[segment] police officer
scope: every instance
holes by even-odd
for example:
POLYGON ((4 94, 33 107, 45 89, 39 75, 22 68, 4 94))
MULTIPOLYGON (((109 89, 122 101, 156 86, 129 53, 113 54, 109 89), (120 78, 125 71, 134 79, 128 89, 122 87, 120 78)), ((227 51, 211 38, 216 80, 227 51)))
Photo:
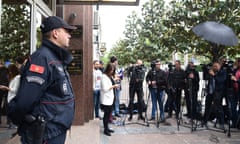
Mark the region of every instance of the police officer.
POLYGON ((134 97, 135 93, 137 93, 138 109, 138 119, 145 120, 145 119, 142 114, 142 113, 144 109, 143 91, 143 83, 145 75, 145 69, 144 69, 142 60, 138 59, 135 66, 131 68, 131 72, 132 74, 130 79, 129 88, 129 93, 130 97, 129 102, 129 113, 130 115, 128 119, 130 122, 132 119, 132 117, 134 105, 134 97))
POLYGON ((76 29, 76 27, 70 26, 62 19, 56 16, 50 16, 44 20, 40 28, 43 36, 43 41, 41 47, 31 55, 24 67, 22 74, 21 84, 16 97, 10 104, 10 110, 9 115, 11 115, 12 120, 19 124, 19 128, 18 132, 21 137, 21 142, 24 144, 40 144, 44 143, 51 144, 64 144, 66 137, 66 132, 71 126, 74 115, 74 96, 69 75, 65 67, 72 61, 73 57, 66 49, 69 45, 70 37, 71 39, 70 31, 76 29))
POLYGON ((160 60, 156 60, 156 61, 152 63, 152 69, 147 73, 146 80, 147 84, 148 82, 150 92, 151 94, 152 105, 152 109, 151 120, 154 120, 155 118, 155 112, 157 108, 157 101, 159 105, 160 114, 160 118, 161 122, 163 122, 165 121, 164 110, 163 104, 164 102, 164 91, 167 87, 166 75, 164 71, 162 70, 161 69, 161 64, 160 60))

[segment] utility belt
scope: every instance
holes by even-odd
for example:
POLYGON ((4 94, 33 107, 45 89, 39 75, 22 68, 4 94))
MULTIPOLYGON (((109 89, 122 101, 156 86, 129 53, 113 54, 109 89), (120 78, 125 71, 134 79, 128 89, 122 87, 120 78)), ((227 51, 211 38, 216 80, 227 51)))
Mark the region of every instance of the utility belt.
POLYGON ((46 122, 44 118, 45 117, 39 116, 35 117, 35 116, 29 114, 25 116, 25 121, 24 128, 26 133, 25 136, 26 143, 33 144, 42 144, 44 139, 44 133, 46 126, 46 122))

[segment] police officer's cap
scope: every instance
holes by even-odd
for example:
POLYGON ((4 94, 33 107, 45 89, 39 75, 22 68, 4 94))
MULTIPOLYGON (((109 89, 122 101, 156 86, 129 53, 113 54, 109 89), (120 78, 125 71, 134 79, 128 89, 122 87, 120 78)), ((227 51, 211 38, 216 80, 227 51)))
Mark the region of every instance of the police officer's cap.
POLYGON ((69 30, 74 30, 77 28, 75 27, 70 25, 65 22, 62 18, 55 16, 49 16, 48 18, 44 19, 44 20, 41 25, 40 27, 43 34, 44 33, 48 32, 54 29, 61 28, 63 28, 69 30))

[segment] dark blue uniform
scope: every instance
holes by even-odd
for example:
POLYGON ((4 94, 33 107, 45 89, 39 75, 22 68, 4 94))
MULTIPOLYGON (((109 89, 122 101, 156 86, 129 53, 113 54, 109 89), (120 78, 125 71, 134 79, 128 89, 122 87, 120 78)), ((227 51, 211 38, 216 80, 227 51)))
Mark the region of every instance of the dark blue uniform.
MULTIPOLYGON (((68 72, 66 70, 66 65, 70 63, 73 57, 68 51, 64 49, 59 47, 48 40, 43 40, 42 47, 32 54, 25 66, 23 71, 22 76, 20 87, 17 95, 14 101, 14 105, 11 109, 11 111, 15 111, 15 118, 20 124, 19 129, 19 133, 22 137, 22 142, 26 144, 26 136, 29 137, 28 127, 31 126, 26 121, 25 116, 29 114, 35 117, 42 116, 46 122, 46 127, 44 133, 44 140, 48 142, 54 140, 57 136, 61 135, 65 136, 67 129, 69 129, 72 123, 74 115, 74 96, 68 72)), ((58 139, 54 142, 58 143, 58 139)))

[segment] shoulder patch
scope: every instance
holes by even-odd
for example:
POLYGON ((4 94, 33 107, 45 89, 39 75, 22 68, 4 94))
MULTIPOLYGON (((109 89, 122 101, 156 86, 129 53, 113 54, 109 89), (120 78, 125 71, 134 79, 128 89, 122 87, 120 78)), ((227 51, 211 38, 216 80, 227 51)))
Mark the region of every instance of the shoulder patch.
POLYGON ((36 64, 32 64, 31 63, 29 71, 30 70, 31 72, 35 72, 38 73, 43 74, 45 69, 43 66, 35 65, 36 64))
POLYGON ((27 81, 28 82, 32 82, 37 83, 41 85, 46 81, 42 78, 37 76, 28 76, 26 77, 27 81))

